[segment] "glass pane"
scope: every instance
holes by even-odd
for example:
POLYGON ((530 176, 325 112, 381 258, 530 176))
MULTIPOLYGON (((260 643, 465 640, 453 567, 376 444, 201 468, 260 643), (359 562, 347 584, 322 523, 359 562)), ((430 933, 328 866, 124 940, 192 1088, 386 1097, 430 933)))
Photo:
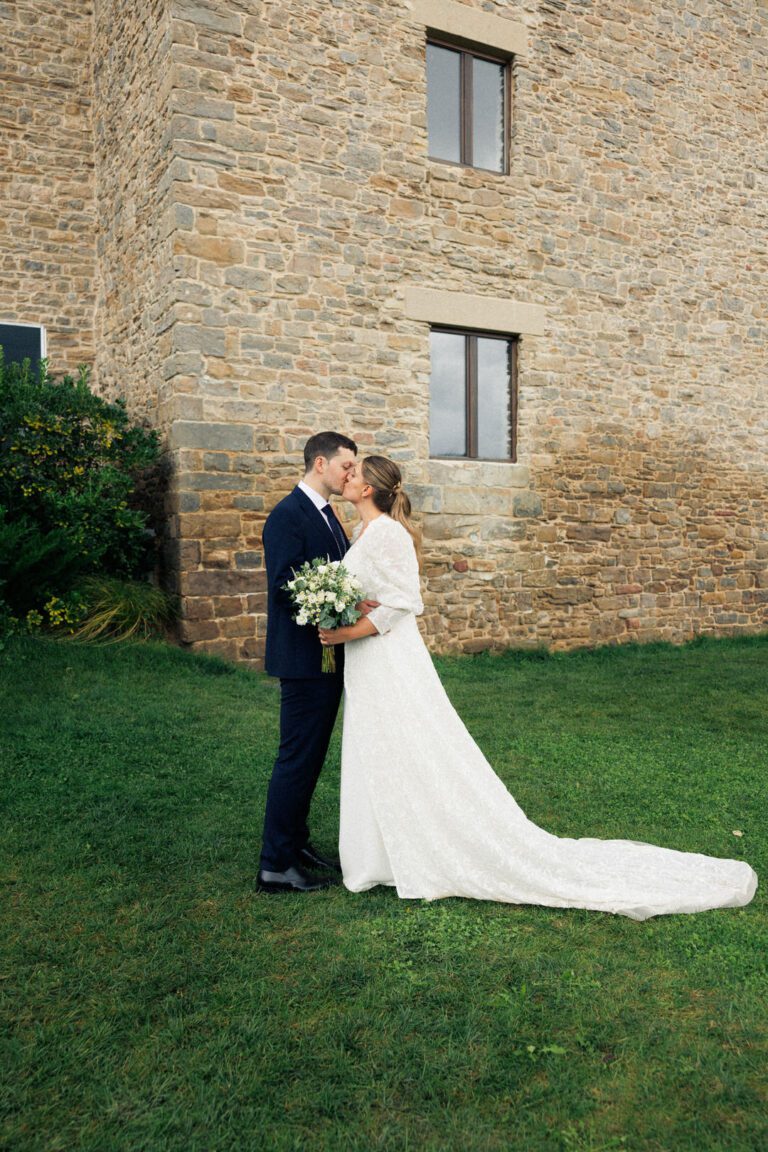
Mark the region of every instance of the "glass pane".
POLYGON ((430 454, 436 456, 466 456, 466 403, 465 336, 432 331, 430 338, 431 359, 430 416, 430 454))
POLYGON ((511 455, 512 433, 511 422, 512 416, 509 342, 501 339, 477 338, 477 449, 478 457, 493 459, 508 459, 511 455))
POLYGON ((427 49, 427 101, 428 123, 428 151, 430 156, 456 162, 460 161, 460 53, 428 44, 427 49))
POLYGON ((472 57, 472 166, 503 171, 504 154, 504 65, 472 57))

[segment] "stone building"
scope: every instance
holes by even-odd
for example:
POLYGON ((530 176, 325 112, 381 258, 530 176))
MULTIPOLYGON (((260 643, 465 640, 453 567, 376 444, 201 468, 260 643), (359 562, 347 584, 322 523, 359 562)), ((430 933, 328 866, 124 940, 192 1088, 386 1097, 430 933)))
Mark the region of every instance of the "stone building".
POLYGON ((300 448, 310 432, 333 426, 403 463, 425 535, 425 631, 437 651, 538 644, 560 647, 764 629, 768 604, 768 525, 766 521, 766 334, 768 330, 768 4, 760 0, 134 0, 0 1, 3 66, 0 72, 0 324, 43 326, 56 370, 91 362, 100 390, 125 396, 134 415, 162 429, 173 464, 167 553, 172 577, 184 600, 183 640, 232 658, 258 662, 265 627, 261 529, 266 513, 300 476, 300 448))

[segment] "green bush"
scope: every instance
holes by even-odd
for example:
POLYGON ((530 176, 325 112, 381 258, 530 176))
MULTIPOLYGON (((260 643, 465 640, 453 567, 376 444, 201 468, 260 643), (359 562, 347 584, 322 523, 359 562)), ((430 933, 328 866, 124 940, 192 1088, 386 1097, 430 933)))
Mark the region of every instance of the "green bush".
POLYGON ((66 594, 83 574, 96 573, 134 579, 146 574, 154 564, 155 554, 148 503, 138 495, 152 489, 146 478, 159 471, 159 446, 156 432, 132 426, 123 403, 104 401, 89 389, 87 368, 54 381, 43 361, 37 374, 28 363, 5 365, 0 352, 0 579, 6 583, 0 594, 16 615, 41 606, 48 596, 66 594))
POLYGON ((34 521, 24 516, 8 523, 6 510, 0 506, 0 597, 20 616, 33 609, 48 595, 53 595, 57 589, 70 586, 83 569, 83 559, 76 545, 60 527, 47 532, 40 529, 34 521))

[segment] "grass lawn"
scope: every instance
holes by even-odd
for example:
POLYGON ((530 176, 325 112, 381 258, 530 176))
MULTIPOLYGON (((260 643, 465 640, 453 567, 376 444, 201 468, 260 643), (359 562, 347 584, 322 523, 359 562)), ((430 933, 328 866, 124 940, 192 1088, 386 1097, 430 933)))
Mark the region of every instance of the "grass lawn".
MULTIPOLYGON (((0 1148, 20 1152, 346 1152, 438 1152, 652 1150, 660 1152, 764 1152, 768 1147, 768 919, 762 890, 749 908, 636 922, 596 913, 454 901, 401 902, 390 889, 354 896, 341 888, 304 897, 261 895, 254 891, 263 803, 277 736, 277 685, 261 676, 157 645, 91 648, 40 639, 16 639, 0 651, 2 792, 0 986, 2 1018, 0 1148)), ((743 856, 767 876, 768 637, 542 656, 515 654, 438 661, 448 691, 482 748, 531 818, 557 834, 625 837, 723 856, 743 856)), ((315 800, 313 838, 320 848, 333 848, 337 827, 339 733, 315 800)))

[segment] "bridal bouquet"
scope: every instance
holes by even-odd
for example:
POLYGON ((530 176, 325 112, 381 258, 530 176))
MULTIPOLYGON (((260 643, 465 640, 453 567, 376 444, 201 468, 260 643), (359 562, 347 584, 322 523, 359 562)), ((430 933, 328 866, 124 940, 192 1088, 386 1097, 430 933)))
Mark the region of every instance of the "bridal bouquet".
MULTIPOLYGON (((362 590, 356 579, 347 571, 342 562, 319 558, 304 563, 298 571, 293 570, 294 578, 283 585, 297 610, 293 618, 298 625, 311 625, 327 629, 331 629, 355 623, 360 615, 354 606, 363 598, 362 590)), ((323 672, 334 672, 336 667, 334 647, 323 648, 321 668, 323 672)))

